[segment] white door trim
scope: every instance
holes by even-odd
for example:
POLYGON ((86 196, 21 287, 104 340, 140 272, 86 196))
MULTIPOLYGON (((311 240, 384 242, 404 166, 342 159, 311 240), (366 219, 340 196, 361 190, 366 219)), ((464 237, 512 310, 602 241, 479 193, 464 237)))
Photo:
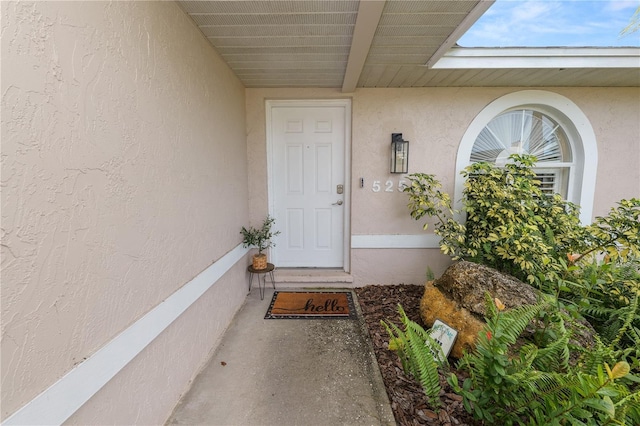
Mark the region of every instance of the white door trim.
POLYGON ((267 173, 269 214, 273 215, 274 211, 273 188, 273 162, 272 109, 276 107, 344 107, 344 129, 345 133, 344 138, 344 170, 345 176, 344 185, 343 252, 343 263, 345 272, 350 272, 350 223, 351 177, 351 99, 324 99, 320 100, 308 99, 302 99, 298 100, 265 100, 266 126, 267 173))

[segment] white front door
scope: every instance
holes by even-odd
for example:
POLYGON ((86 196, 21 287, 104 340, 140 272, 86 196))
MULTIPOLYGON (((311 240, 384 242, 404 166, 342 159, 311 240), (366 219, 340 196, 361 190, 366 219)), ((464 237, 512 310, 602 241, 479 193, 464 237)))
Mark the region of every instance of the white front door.
POLYGON ((281 105, 273 103, 270 110, 270 147, 271 165, 270 170, 271 206, 272 214, 276 220, 275 226, 281 233, 272 252, 272 258, 280 267, 344 267, 344 227, 347 190, 345 176, 346 105, 341 106, 305 104, 281 105))

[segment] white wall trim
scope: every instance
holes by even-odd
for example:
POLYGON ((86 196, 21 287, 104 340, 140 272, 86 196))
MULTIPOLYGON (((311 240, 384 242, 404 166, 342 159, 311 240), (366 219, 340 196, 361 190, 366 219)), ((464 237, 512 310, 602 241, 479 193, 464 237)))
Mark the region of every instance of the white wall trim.
POLYGON ((450 50, 431 67, 435 69, 512 69, 587 68, 637 68, 640 58, 640 49, 636 48, 566 48, 551 47, 547 48, 454 48, 450 50))
POLYGON ((354 249, 381 249, 418 248, 439 249, 440 237, 434 234, 400 235, 352 235, 351 240, 351 247, 354 249))
POLYGON ((3 425, 45 424, 50 425, 58 425, 63 423, 115 376, 135 357, 139 354, 172 323, 193 304, 244 256, 249 250, 238 245, 154 308, 51 386, 4 421, 3 425))

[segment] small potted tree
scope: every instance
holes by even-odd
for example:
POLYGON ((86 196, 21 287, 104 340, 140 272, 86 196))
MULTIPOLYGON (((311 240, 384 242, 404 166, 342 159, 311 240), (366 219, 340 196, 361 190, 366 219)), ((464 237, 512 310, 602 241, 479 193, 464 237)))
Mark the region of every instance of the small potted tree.
POLYGON ((280 234, 280 231, 272 231, 271 227, 276 220, 268 215, 260 228, 255 228, 251 227, 247 228, 243 227, 240 232, 243 236, 243 247, 254 247, 258 249, 258 253, 253 256, 253 268, 257 270, 266 269, 267 267, 267 255, 263 251, 271 247, 275 246, 275 243, 270 239, 280 234))

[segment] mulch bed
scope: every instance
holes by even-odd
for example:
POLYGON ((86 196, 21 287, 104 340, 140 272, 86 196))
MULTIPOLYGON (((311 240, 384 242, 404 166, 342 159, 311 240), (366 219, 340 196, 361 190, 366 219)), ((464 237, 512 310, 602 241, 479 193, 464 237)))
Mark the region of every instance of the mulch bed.
MULTIPOLYGON (((400 425, 465 425, 476 426, 481 424, 473 419, 462 406, 462 398, 452 392, 446 381, 445 377, 441 374, 440 381, 443 390, 440 397, 443 408, 436 411, 430 409, 420 384, 412 378, 405 375, 399 357, 387 348, 389 335, 379 321, 392 322, 399 326, 401 325, 397 308, 400 303, 410 319, 424 326, 419 309, 424 287, 415 285, 373 285, 354 289, 356 294, 371 338, 379 366, 396 421, 400 425)), ((457 373, 461 384, 465 377, 457 373)), ((455 366, 455 360, 449 359, 450 365, 455 366)))

